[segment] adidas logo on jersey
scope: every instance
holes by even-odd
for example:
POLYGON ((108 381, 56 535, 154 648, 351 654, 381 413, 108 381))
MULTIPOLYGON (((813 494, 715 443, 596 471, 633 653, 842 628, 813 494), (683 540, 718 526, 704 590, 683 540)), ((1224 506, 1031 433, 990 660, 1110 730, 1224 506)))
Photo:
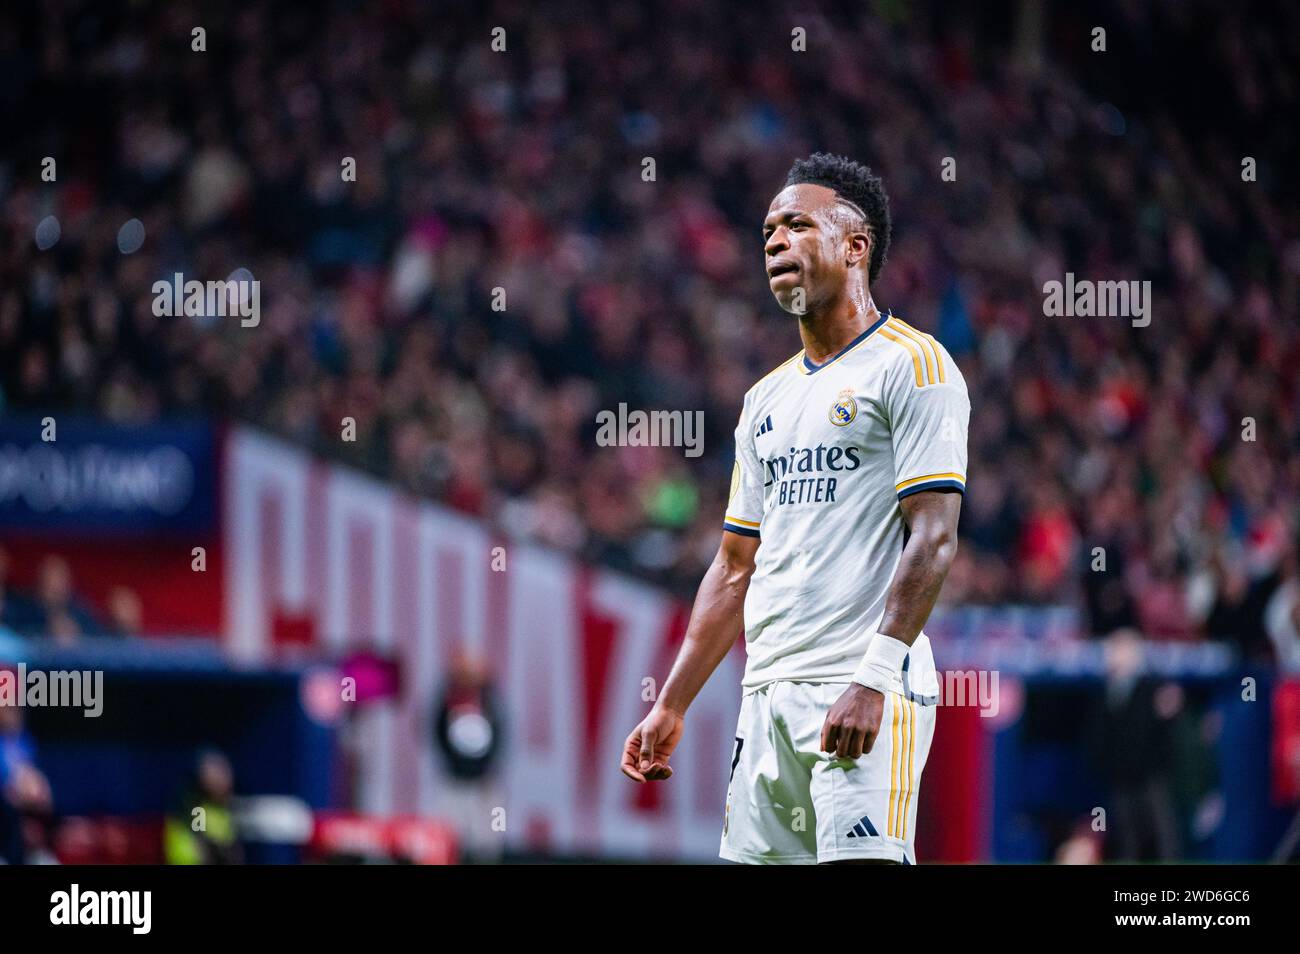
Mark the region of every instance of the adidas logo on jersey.
POLYGON ((771 416, 768 415, 755 433, 755 438, 756 438, 772 430, 772 423, 771 416))

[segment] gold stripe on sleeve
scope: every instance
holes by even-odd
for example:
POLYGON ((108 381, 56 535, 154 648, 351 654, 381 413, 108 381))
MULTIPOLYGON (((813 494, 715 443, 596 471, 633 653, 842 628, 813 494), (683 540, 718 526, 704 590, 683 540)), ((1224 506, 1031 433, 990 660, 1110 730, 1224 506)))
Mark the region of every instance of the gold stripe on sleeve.
POLYGON ((879 330, 879 334, 905 348, 911 355, 914 368, 916 387, 920 388, 924 386, 919 355, 914 344, 909 341, 906 341, 891 333, 883 327, 879 330))
POLYGON ((894 320, 907 329, 911 331, 914 337, 918 337, 926 341, 934 355, 938 370, 938 375, 939 383, 946 383, 946 377, 941 353, 936 340, 933 336, 914 328, 901 320, 895 318, 894 320))
POLYGON ((924 337, 909 326, 895 319, 891 319, 888 323, 893 330, 917 343, 924 359, 928 383, 935 383, 936 379, 934 368, 931 362, 931 347, 924 337))
POLYGON ((965 484, 965 478, 961 475, 957 473, 940 473, 938 474, 926 475, 906 480, 896 485, 896 491, 918 483, 931 480, 946 479, 953 479, 965 484))

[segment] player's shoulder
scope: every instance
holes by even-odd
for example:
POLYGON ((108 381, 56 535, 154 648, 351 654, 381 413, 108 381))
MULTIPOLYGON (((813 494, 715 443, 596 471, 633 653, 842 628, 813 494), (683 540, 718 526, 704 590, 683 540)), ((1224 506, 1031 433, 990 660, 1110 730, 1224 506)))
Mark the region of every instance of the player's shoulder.
POLYGON ((965 388, 964 378, 949 352, 936 337, 915 327, 891 312, 873 335, 874 343, 873 354, 886 364, 892 377, 899 386, 909 385, 918 388, 952 384, 965 388))

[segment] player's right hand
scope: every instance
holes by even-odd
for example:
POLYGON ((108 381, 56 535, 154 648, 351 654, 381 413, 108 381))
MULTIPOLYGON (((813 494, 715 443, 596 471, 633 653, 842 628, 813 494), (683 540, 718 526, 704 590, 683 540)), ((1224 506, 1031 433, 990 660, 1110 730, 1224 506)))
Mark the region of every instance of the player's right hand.
POLYGON ((665 780, 671 777, 673 771, 667 762, 683 734, 684 720, 681 714, 656 706, 628 737, 625 743, 620 768, 624 775, 637 782, 665 780))

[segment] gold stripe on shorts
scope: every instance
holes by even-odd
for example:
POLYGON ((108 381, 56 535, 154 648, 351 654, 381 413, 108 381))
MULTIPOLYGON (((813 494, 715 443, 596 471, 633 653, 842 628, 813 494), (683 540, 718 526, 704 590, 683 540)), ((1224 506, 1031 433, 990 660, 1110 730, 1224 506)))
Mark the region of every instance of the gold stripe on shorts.
POLYGON ((907 704, 911 713, 910 728, 908 739, 907 772, 907 789, 906 800, 903 810, 903 839, 907 838, 907 825, 910 814, 910 802, 914 784, 913 774, 914 770, 915 729, 918 713, 915 702, 909 699, 907 704))
MULTIPOLYGON (((898 756, 900 751, 899 738, 899 711, 896 703, 891 706, 893 710, 892 717, 891 780, 888 808, 887 831, 890 837, 895 837, 895 802, 896 784, 898 777, 898 756)), ((893 699, 892 693, 886 698, 893 699)))
POLYGON ((910 713, 902 696, 898 694, 895 698, 895 706, 901 709, 902 714, 900 723, 901 731, 901 744, 899 748, 900 756, 897 773, 896 797, 897 808, 891 803, 890 815, 896 819, 890 836, 904 838, 905 818, 903 814, 903 801, 906 784, 907 751, 910 735, 910 713))

